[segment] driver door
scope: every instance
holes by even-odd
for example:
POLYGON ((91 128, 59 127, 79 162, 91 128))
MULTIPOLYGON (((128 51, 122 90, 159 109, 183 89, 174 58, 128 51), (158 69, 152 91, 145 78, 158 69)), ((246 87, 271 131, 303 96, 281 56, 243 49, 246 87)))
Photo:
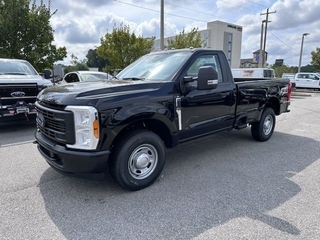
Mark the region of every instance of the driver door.
POLYGON ((197 77, 198 73, 198 69, 202 66, 211 66, 218 72, 218 85, 216 89, 204 90, 197 90, 197 81, 188 84, 194 89, 186 95, 181 97, 181 120, 182 130, 180 136, 180 140, 185 140, 210 133, 226 129, 232 129, 234 118, 234 93, 235 87, 234 82, 231 82, 223 76, 223 72, 220 63, 218 54, 205 54, 203 53, 195 58, 185 72, 183 76, 188 76, 197 77))

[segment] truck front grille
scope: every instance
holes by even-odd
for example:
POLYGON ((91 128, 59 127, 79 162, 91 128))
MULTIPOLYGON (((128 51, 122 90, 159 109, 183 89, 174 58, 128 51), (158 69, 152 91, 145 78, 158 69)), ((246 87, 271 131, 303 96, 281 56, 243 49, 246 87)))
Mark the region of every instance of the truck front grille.
POLYGON ((52 109, 44 106, 36 102, 37 118, 37 127, 39 131, 51 139, 59 143, 66 144, 75 144, 75 134, 73 120, 73 113, 68 111, 52 109))
POLYGON ((1 104, 4 105, 13 105, 17 103, 18 102, 32 103, 32 105, 35 101, 39 91, 38 86, 36 83, 32 84, 19 84, 12 83, 8 84, 0 84, 0 92, 1 104))

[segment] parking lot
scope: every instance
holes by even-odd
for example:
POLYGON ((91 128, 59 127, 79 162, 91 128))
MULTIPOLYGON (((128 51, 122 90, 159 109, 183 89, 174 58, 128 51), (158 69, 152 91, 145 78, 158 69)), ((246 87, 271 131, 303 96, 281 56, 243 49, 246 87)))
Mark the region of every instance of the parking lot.
POLYGON ((0 239, 164 239, 319 239, 320 233, 320 141, 320 92, 308 91, 297 91, 292 98, 290 113, 278 116, 275 132, 271 139, 264 143, 254 141, 251 137, 250 129, 221 133, 168 150, 166 166, 159 180, 149 188, 136 192, 128 192, 121 189, 107 174, 104 181, 96 181, 65 177, 52 170, 38 152, 33 142, 34 138, 35 122, 21 121, 0 125, 0 239))

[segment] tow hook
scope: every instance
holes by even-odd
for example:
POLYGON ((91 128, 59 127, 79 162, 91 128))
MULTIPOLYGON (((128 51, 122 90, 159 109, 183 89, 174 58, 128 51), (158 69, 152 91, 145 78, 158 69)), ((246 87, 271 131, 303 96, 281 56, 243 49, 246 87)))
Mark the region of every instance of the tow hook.
POLYGON ((24 114, 27 120, 28 121, 29 121, 28 114, 27 110, 26 112, 25 110, 25 114, 24 114))

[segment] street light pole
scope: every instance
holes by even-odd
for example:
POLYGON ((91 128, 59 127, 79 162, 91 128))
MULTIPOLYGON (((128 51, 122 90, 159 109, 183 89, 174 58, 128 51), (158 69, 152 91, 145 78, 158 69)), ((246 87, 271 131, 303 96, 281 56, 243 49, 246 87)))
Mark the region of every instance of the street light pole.
POLYGON ((301 69, 301 65, 302 55, 303 49, 304 37, 310 35, 309 33, 303 33, 302 37, 301 46, 300 54, 299 63, 298 71, 299 73, 301 69))
POLYGON ((160 17, 160 49, 163 50, 164 48, 164 0, 161 0, 161 4, 160 17))

